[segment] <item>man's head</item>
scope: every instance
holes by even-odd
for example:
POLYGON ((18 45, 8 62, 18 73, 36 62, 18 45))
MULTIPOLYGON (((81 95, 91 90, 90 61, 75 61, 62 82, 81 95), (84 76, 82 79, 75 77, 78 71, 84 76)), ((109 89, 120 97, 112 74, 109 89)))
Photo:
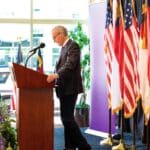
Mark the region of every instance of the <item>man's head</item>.
POLYGON ((52 29, 52 35, 54 42, 56 42, 59 46, 63 46, 64 43, 68 37, 68 33, 67 29, 63 26, 60 25, 55 27, 52 29))

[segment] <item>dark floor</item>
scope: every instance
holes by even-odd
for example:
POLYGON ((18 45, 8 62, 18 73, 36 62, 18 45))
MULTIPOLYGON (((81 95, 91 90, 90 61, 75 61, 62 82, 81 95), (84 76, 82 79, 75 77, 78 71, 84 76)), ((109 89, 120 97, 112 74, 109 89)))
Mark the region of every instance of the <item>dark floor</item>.
MULTIPOLYGON (((83 134, 89 143, 92 147, 92 150, 110 150, 113 148, 109 146, 102 146, 100 145, 100 141, 104 139, 101 137, 92 135, 85 133, 85 130, 88 128, 81 128, 81 130, 83 134)), ((64 146, 63 135, 63 128, 55 128, 54 133, 54 150, 63 150, 64 146)), ((132 138, 131 134, 127 133, 124 133, 124 138, 125 146, 127 150, 131 148, 132 144, 132 138)), ((146 145, 142 144, 141 140, 140 139, 136 139, 136 150, 146 150, 146 145)))
MULTIPOLYGON (((55 116, 54 118, 55 122, 54 137, 54 150, 63 150, 64 146, 63 130, 62 123, 61 125, 59 115, 55 115, 58 113, 58 114, 60 113, 56 111, 58 111, 56 107, 55 109, 55 114, 54 112, 55 116)), ((113 148, 109 146, 104 146, 100 145, 100 141, 104 139, 103 138, 99 136, 95 136, 90 134, 85 133, 85 130, 88 128, 80 128, 83 134, 92 148, 92 150, 110 150, 113 148)), ((132 137, 130 133, 124 133, 124 141, 126 149, 126 150, 130 150, 128 149, 131 148, 132 144, 132 137), (128 147, 130 148, 127 148, 128 147)), ((145 150, 147 149, 146 145, 142 144, 142 143, 140 139, 136 139, 136 145, 135 143, 136 147, 136 150, 145 150)), ((13 113, 13 117, 15 118, 15 116, 13 113)))

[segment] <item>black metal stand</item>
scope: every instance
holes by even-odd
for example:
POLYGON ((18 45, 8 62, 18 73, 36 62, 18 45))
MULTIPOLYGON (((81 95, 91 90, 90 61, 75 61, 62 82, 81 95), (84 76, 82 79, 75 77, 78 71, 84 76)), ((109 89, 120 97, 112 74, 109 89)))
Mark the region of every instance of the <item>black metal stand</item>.
POLYGON ((135 137, 135 127, 136 117, 136 113, 134 113, 133 116, 133 120, 132 127, 133 131, 132 136, 132 145, 131 149, 134 150, 136 150, 135 137))
POLYGON ((112 114, 111 108, 109 108, 109 129, 108 138, 109 138, 111 142, 111 146, 113 142, 112 139, 112 133, 111 132, 112 120, 111 114, 112 114))
POLYGON ((124 126, 124 110, 122 108, 121 113, 121 138, 122 140, 124 136, 123 132, 124 126))
POLYGON ((35 54, 36 52, 37 51, 33 51, 27 58, 25 62, 25 67, 27 67, 27 65, 29 58, 35 54))
POLYGON ((109 108, 109 136, 112 140, 112 135, 111 131, 112 121, 110 120, 112 120, 111 116, 112 110, 111 112, 111 108, 109 108))
MULTIPOLYGON (((120 143, 117 145, 112 147, 112 150, 125 150, 125 147, 123 137, 124 123, 123 124, 124 120, 124 110, 123 109, 119 112, 121 113, 120 116, 120 120, 121 124, 120 122, 121 136, 120 143)), ((122 108, 123 108, 123 107, 122 106, 122 108)))
POLYGON ((150 136, 149 134, 150 132, 150 117, 148 123, 148 124, 146 128, 146 136, 147 146, 147 150, 150 150, 150 138, 149 140, 150 136))
POLYGON ((112 140, 111 125, 111 120, 112 122, 111 113, 111 108, 109 108, 109 126, 108 133, 109 131, 108 136, 108 138, 103 140, 103 142, 102 140, 100 144, 103 145, 108 145, 112 146, 113 143, 112 140))
MULTIPOLYGON (((124 123, 124 110, 123 109, 120 111, 121 115, 121 121, 120 119, 121 125, 120 127, 121 131, 121 137, 119 145, 115 146, 112 147, 112 150, 125 150, 125 147, 123 138, 124 136, 123 135, 124 125, 123 121, 124 123)), ((122 108, 123 108, 123 107, 122 106, 122 108)))

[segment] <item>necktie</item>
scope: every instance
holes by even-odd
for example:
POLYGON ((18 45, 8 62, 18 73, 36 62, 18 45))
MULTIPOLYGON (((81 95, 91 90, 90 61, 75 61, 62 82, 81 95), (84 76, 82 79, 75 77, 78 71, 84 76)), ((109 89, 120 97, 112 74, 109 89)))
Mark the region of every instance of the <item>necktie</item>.
POLYGON ((63 47, 61 48, 60 57, 60 65, 62 62, 62 60, 64 56, 64 53, 65 47, 63 47))
POLYGON ((65 47, 63 47, 62 46, 60 55, 62 56, 63 54, 63 50, 64 52, 65 47))

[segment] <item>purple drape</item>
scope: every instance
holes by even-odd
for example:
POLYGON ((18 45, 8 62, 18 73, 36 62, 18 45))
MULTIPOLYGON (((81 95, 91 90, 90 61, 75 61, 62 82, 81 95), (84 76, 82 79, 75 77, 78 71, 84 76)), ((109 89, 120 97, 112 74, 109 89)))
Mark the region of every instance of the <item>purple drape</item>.
MULTIPOLYGON (((90 36, 91 64, 91 93, 90 95, 91 99, 91 103, 90 122, 90 129, 91 129, 108 133, 109 120, 108 109, 107 92, 106 73, 106 69, 104 57, 104 48, 103 50, 104 40, 105 24, 106 6, 105 2, 99 2, 101 3, 97 3, 89 5, 89 20, 90 32, 90 36)), ((112 120, 112 133, 116 132, 115 131, 115 118, 113 115, 112 120)))

